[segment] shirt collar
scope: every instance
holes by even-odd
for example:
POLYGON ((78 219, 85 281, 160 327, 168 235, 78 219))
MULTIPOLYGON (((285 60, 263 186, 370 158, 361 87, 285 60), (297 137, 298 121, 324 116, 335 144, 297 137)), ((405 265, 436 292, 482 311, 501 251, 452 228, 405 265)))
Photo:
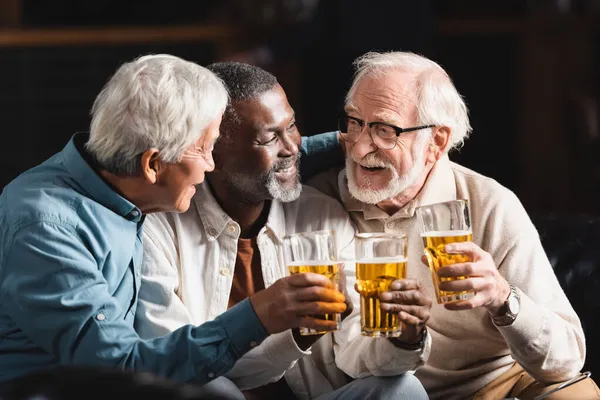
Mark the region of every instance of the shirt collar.
POLYGON ((62 158, 67 169, 72 177, 91 199, 129 220, 137 222, 140 222, 142 218, 142 213, 135 205, 120 195, 97 173, 86 158, 84 153, 83 145, 87 140, 88 136, 87 133, 76 133, 71 139, 62 151, 62 158))
MULTIPOLYGON (((197 187, 197 191, 194 197, 194 203, 203 225, 209 241, 211 242, 217 239, 223 232, 229 223, 234 223, 238 229, 238 238, 239 236, 239 226, 221 207, 214 196, 210 188, 209 184, 206 180, 197 187)), ((281 243, 285 232, 285 222, 283 205, 280 201, 272 200, 266 224, 259 233, 259 235, 266 232, 270 233, 275 241, 281 243)))
POLYGON ((456 200, 456 185, 450 162, 448 155, 445 155, 436 162, 429 175, 423 188, 416 198, 411 201, 391 216, 375 205, 363 203, 353 197, 350 193, 348 188, 346 170, 344 169, 338 174, 338 185, 340 192, 340 197, 348 212, 362 212, 364 216, 365 220, 381 219, 390 220, 401 218, 410 218, 414 215, 416 208, 420 206, 438 203, 452 200, 456 200))

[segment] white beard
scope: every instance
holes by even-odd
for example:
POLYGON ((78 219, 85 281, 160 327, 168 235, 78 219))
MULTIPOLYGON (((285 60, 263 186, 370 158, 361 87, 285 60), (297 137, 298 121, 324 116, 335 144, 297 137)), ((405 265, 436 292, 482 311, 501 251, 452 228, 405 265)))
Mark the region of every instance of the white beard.
POLYGON ((372 204, 376 204, 388 199, 395 197, 417 183, 425 168, 425 150, 431 136, 429 131, 421 132, 412 148, 412 155, 414 160, 414 164, 407 172, 400 176, 392 164, 387 160, 382 159, 377 153, 371 153, 367 155, 361 160, 354 160, 351 154, 346 157, 346 172, 348 180, 348 187, 352 196, 363 203, 372 204), (383 167, 387 169, 392 173, 392 177, 388 184, 384 187, 379 189, 372 189, 372 184, 368 178, 363 180, 362 186, 357 185, 355 170, 358 164, 374 167, 383 167))

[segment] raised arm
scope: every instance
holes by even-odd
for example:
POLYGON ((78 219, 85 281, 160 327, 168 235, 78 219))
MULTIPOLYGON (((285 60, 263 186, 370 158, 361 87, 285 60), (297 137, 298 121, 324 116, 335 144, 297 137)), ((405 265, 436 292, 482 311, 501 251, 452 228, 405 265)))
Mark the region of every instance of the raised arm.
POLYGON ((344 162, 344 154, 343 147, 339 140, 339 133, 336 131, 306 137, 302 137, 302 142, 300 150, 302 156, 300 166, 301 178, 304 183, 313 176, 336 166, 343 166, 344 162))

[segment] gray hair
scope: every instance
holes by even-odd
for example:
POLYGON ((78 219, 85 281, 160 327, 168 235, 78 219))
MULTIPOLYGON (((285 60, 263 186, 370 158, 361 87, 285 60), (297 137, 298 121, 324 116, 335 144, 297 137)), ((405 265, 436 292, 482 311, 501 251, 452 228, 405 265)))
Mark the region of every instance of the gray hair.
POLYGON ((196 64, 171 55, 162 54, 144 56, 121 66, 106 84, 96 99, 91 111, 92 119, 89 138, 86 148, 103 169, 121 176, 133 176, 140 173, 140 155, 151 148, 158 148, 160 160, 167 162, 179 162, 183 152, 191 146, 204 134, 209 123, 224 113, 228 100, 227 90, 221 80, 209 70, 196 64))
POLYGON ((356 90, 362 79, 366 77, 375 77, 385 73, 390 70, 399 70, 411 74, 414 79, 416 90, 416 105, 418 113, 418 125, 440 125, 451 128, 450 148, 460 148, 472 130, 469 120, 467 106, 443 68, 433 61, 421 56, 408 52, 391 52, 385 53, 369 52, 354 61, 355 73, 352 85, 346 96, 346 104, 351 104, 356 90))

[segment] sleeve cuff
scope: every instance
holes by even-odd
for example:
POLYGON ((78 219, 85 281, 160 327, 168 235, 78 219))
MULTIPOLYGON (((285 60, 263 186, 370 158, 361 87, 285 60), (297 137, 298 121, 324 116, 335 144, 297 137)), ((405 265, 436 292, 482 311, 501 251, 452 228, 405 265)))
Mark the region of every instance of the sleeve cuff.
POLYGON ((525 294, 521 290, 517 288, 520 298, 520 309, 519 313, 514 321, 511 325, 503 326, 496 326, 499 331, 512 348, 520 348, 524 349, 534 347, 536 341, 544 330, 547 322, 547 318, 546 313, 525 294))
POLYGON ((259 319, 250 303, 249 299, 245 299, 227 311, 216 318, 224 328, 238 357, 240 357, 251 349, 255 347, 267 338, 268 334, 259 319))
POLYGON ((304 356, 311 355, 310 349, 305 351, 299 348, 293 336, 292 330, 286 330, 288 331, 273 335, 267 339, 263 345, 268 358, 274 364, 278 366, 285 366, 295 362, 304 356))
POLYGON ((386 347, 389 348, 388 354, 390 354, 391 358, 387 364, 389 365, 385 369, 389 369, 389 366, 395 365, 394 371, 389 371, 396 373, 403 373, 411 370, 415 370, 424 365, 428 360, 431 349, 432 339, 428 329, 423 339, 423 346, 414 350, 403 349, 395 345, 390 341, 382 341, 386 343, 386 347))

